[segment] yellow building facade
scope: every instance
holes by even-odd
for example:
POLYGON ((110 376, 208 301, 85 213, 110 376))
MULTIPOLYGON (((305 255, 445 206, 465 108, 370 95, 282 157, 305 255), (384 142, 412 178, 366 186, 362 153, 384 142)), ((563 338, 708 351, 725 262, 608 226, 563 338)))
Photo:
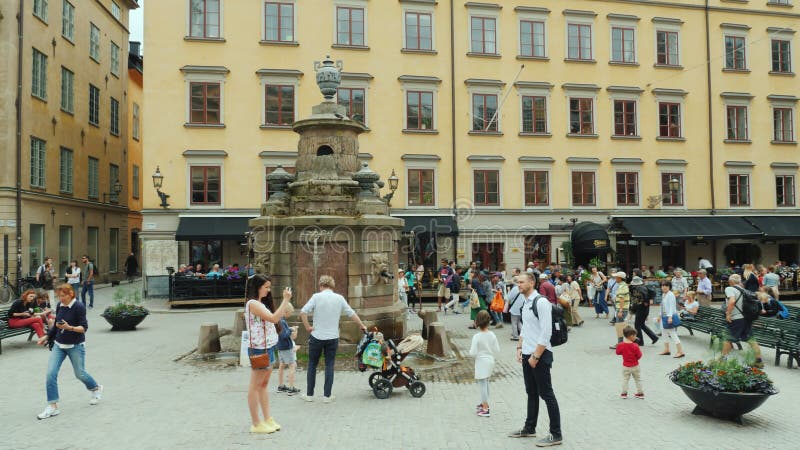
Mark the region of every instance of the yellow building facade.
POLYGON ((693 265, 699 255, 722 264, 730 256, 752 258, 745 245, 758 244, 762 260, 797 259, 797 233, 764 232, 742 218, 750 216, 778 216, 797 221, 796 183, 797 169, 795 46, 800 17, 794 2, 578 0, 479 2, 408 0, 377 2, 358 0, 236 2, 229 0, 209 0, 150 4, 145 12, 145 40, 151 69, 144 96, 153 113, 145 118, 144 174, 162 173, 170 207, 161 207, 153 190, 144 196, 143 242, 148 275, 163 275, 167 266, 199 261, 246 262, 238 240, 215 240, 214 233, 182 234, 181 222, 192 217, 254 217, 269 191, 264 175, 278 164, 292 167, 298 139, 289 126, 321 100, 311 63, 327 54, 344 65, 338 101, 370 129, 360 137, 362 159, 385 180, 394 169, 402 181, 391 200, 392 214, 406 219, 406 228, 416 236, 408 256, 434 266, 442 256, 464 263, 480 258, 488 268, 524 266, 527 261, 556 262, 564 258, 560 249, 575 221, 594 221, 610 229, 621 265, 693 265), (682 235, 648 234, 646 228, 664 229, 692 216, 719 218, 711 227, 733 227, 728 234, 688 228, 682 235))
POLYGON ((142 211, 143 203, 142 190, 143 186, 142 171, 143 149, 142 143, 143 139, 143 132, 142 119, 144 114, 143 91, 144 82, 143 75, 143 59, 141 53, 141 42, 130 42, 130 51, 128 57, 128 73, 127 104, 128 135, 127 154, 129 171, 127 179, 128 193, 128 226, 130 242, 129 248, 125 250, 127 254, 134 253, 141 268, 140 256, 141 257, 139 237, 142 227, 142 211))
POLYGON ((97 262, 104 280, 121 270, 128 244, 127 167, 127 125, 126 116, 128 12, 139 5, 133 0, 101 0, 94 2, 66 0, 3 1, 0 5, 0 124, 0 149, 4 164, 0 173, 0 222, 8 239, 0 265, 13 278, 18 273, 24 276, 38 268, 46 256, 52 257, 60 278, 71 260, 79 260, 84 253, 97 262))

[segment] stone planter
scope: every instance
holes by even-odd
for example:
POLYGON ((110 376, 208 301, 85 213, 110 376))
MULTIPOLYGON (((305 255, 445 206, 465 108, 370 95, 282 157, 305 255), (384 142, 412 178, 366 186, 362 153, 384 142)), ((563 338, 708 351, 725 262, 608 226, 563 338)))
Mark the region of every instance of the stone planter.
POLYGON ((146 313, 142 315, 107 315, 104 313, 100 315, 112 326, 111 331, 130 331, 135 329, 146 317, 150 313, 146 313))
POLYGON ((696 406, 692 413, 698 415, 706 415, 726 420, 730 420, 742 424, 742 420, 741 416, 754 410, 764 403, 772 394, 756 393, 708 392, 692 387, 680 384, 676 383, 696 406))

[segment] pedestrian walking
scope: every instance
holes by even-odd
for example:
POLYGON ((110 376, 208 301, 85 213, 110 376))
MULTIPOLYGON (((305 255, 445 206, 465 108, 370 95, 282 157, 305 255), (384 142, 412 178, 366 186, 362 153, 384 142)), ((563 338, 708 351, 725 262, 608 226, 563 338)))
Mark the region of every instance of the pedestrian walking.
POLYGON ((462 313, 456 309, 460 302, 460 293, 462 280, 462 276, 463 268, 456 266, 454 274, 450 279, 449 289, 450 289, 451 300, 445 305, 444 310, 446 314, 448 308, 453 312, 457 314, 462 313))
POLYGON ((681 358, 685 356, 677 331, 677 327, 673 325, 673 319, 678 315, 677 301, 675 295, 671 290, 672 284, 665 280, 661 282, 662 295, 661 310, 661 317, 663 332, 665 338, 664 347, 664 351, 658 355, 671 355, 669 344, 670 340, 676 347, 676 354, 673 358, 681 358))
POLYGON ((481 402, 477 406, 477 415, 483 417, 490 417, 489 392, 489 379, 492 374, 495 363, 496 356, 499 356, 500 350, 498 341, 496 335, 488 329, 490 321, 490 316, 487 311, 480 311, 476 318, 476 325, 479 331, 473 336, 469 352, 470 356, 475 357, 475 375, 476 383, 479 388, 481 402))
POLYGON ((84 267, 82 272, 85 274, 81 291, 81 300, 83 304, 89 308, 93 308, 94 294, 93 290, 95 277, 96 273, 94 263, 89 259, 87 255, 83 255, 82 260, 84 267), (89 304, 86 303, 86 296, 88 292, 89 298, 89 304))
POLYGON ((54 298, 55 296, 55 292, 54 288, 57 281, 55 271, 52 262, 46 262, 45 267, 40 277, 40 285, 42 289, 46 291, 49 297, 54 298))
POLYGON ((50 329, 47 335, 40 337, 37 342, 40 346, 47 344, 52 347, 48 365, 46 383, 47 405, 44 411, 37 416, 38 420, 45 419, 61 414, 58 408, 59 396, 57 380, 60 368, 66 358, 69 358, 75 375, 91 393, 89 405, 97 405, 102 396, 103 386, 98 384, 85 369, 85 335, 88 329, 88 325, 85 306, 75 298, 75 292, 70 284, 61 284, 56 291, 58 295, 60 302, 56 309, 55 326, 50 329))
POLYGON ((642 357, 642 352, 636 342, 637 331, 633 328, 628 326, 623 329, 624 341, 617 345, 616 354, 623 356, 622 387, 620 396, 623 400, 628 398, 628 389, 630 378, 633 377, 637 391, 634 396, 639 399, 644 399, 644 395, 641 382, 641 374, 639 361, 642 357))
POLYGON ((135 255, 132 251, 127 258, 124 264, 124 268, 126 273, 128 283, 133 283, 134 279, 138 272, 139 265, 135 255))
POLYGON ((617 339, 617 344, 613 345, 609 347, 614 350, 617 345, 623 341, 623 332, 628 317, 630 305, 630 289, 626 282, 627 273, 619 271, 614 274, 615 281, 614 299, 615 311, 614 322, 617 339))
POLYGON ((607 277, 594 266, 591 266, 591 274, 590 281, 594 289, 594 294, 591 298, 593 299, 596 314, 596 318, 599 318, 601 313, 605 313, 605 318, 608 318, 609 312, 607 303, 605 299, 606 295, 605 290, 605 284, 607 281, 607 277))
POLYGON ((450 291, 449 286, 450 280, 454 273, 454 271, 446 259, 442 258, 441 265, 437 271, 438 282, 437 303, 437 311, 442 313, 442 302, 448 302, 450 298, 450 291))
POLYGON ((366 331, 366 327, 356 313, 348 304, 343 296, 334 292, 335 282, 330 275, 322 275, 318 281, 320 291, 312 296, 301 310, 300 317, 306 329, 310 334, 308 352, 307 387, 303 399, 309 402, 313 401, 316 377, 316 368, 323 353, 325 360, 324 403, 329 403, 333 401, 332 390, 334 378, 334 366, 339 340, 339 323, 342 313, 357 323, 362 331, 366 331), (313 328, 308 320, 308 314, 313 314, 313 328))
POLYGON ((536 436, 536 428, 538 420, 540 398, 546 403, 549 419, 549 434, 537 442, 537 446, 542 447, 560 445, 563 441, 559 406, 552 386, 551 369, 554 361, 552 347, 550 340, 552 333, 552 305, 549 300, 534 291, 535 281, 532 274, 527 272, 520 275, 518 282, 519 288, 525 298, 522 310, 522 328, 520 340, 517 346, 517 361, 522 364, 523 374, 527 396, 527 413, 524 426, 520 430, 513 432, 508 436, 519 438, 536 436), (536 315, 532 309, 536 307, 536 315))
POLYGON ((524 302, 524 296, 520 291, 518 285, 520 274, 518 273, 513 279, 513 287, 506 296, 506 307, 510 317, 511 325, 511 341, 519 341, 519 333, 521 329, 521 309, 524 302))
POLYGON ((646 322, 649 315, 650 307, 654 298, 652 291, 645 286, 642 279, 635 275, 630 282, 631 311, 635 314, 634 327, 637 334, 637 342, 640 346, 644 346, 643 336, 643 332, 648 335, 654 345, 659 340, 658 336, 647 326, 646 322))
POLYGON ((34 275, 35 279, 35 283, 36 287, 41 287, 42 283, 42 278, 46 269, 48 263, 52 265, 52 258, 48 256, 45 256, 43 263, 38 267, 34 275))
POLYGON ((81 284, 81 270, 78 266, 77 260, 72 260, 67 268, 65 272, 65 278, 67 283, 71 285, 76 292, 78 292, 78 289, 81 284))
POLYGON ((280 331, 276 326, 282 318, 290 314, 294 310, 290 302, 292 294, 291 289, 287 287, 283 292, 283 301, 279 307, 275 309, 271 291, 271 278, 261 274, 257 274, 247 280, 246 294, 245 317, 249 339, 248 355, 251 359, 267 354, 269 359, 268 364, 260 367, 251 364, 251 373, 247 399, 251 420, 250 433, 271 433, 280 430, 281 426, 273 419, 270 412, 268 384, 272 371, 272 366, 277 359, 276 352, 280 331), (259 407, 263 416, 263 421, 259 414, 259 407))
POLYGON ((752 335, 752 321, 745 318, 742 311, 744 309, 743 300, 744 295, 741 277, 736 274, 730 276, 728 281, 729 285, 725 290, 726 304, 725 313, 728 331, 728 336, 723 344, 722 355, 728 355, 732 349, 732 344, 738 342, 744 342, 748 343, 755 353, 755 366, 763 369, 763 364, 760 347, 752 335))
POLYGON ((408 282, 405 276, 402 268, 398 268, 397 284, 399 300, 403 303, 407 311, 409 309, 408 296, 409 287, 408 282))
POLYGON ((573 323, 577 326, 581 326, 585 323, 579 312, 579 308, 582 297, 582 293, 580 285, 573 277, 573 275, 569 274, 566 276, 565 289, 571 299, 571 312, 573 323))

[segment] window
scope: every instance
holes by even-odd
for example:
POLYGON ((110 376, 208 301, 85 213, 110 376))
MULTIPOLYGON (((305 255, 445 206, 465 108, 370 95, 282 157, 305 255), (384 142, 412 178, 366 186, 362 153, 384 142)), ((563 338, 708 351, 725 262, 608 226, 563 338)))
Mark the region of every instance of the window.
POLYGON ((634 206, 638 205, 638 173, 634 172, 616 172, 616 182, 617 204, 620 206, 634 206))
POLYGON ((118 195, 115 191, 115 185, 119 180, 119 166, 115 164, 110 164, 109 167, 109 187, 108 185, 110 201, 113 203, 117 203, 119 200, 118 195))
POLYGON ((520 20, 520 52, 521 56, 538 57, 546 57, 545 46, 545 26, 544 22, 538 21, 520 20))
POLYGON ((406 91, 406 129, 413 130, 431 130, 435 129, 433 121, 433 92, 421 91, 406 91))
POLYGON ((294 5, 291 3, 265 2, 265 7, 264 11, 265 17, 265 23, 264 40, 278 42, 292 42, 295 40, 294 33, 294 5))
POLYGON ((657 65, 662 65, 677 66, 681 63, 679 61, 678 32, 672 31, 657 31, 656 36, 657 65))
POLYGON ((778 207, 795 207, 795 198, 794 175, 778 175, 776 178, 776 199, 778 207))
POLYGON ((97 263, 99 254, 99 227, 87 227, 87 255, 91 261, 97 263))
POLYGON ((30 146, 31 156, 30 160, 31 170, 30 183, 31 187, 35 187, 44 189, 46 186, 46 169, 46 141, 31 136, 31 142, 30 146))
POLYGON ((365 107, 365 89, 361 88, 344 88, 340 87, 337 91, 337 104, 347 107, 347 113, 348 117, 362 124, 366 124, 365 107))
POLYGON ((522 96, 522 133, 544 134, 547 133, 547 102, 545 97, 541 96, 522 96))
POLYGON ((524 190, 525 206, 545 206, 549 205, 549 194, 548 171, 540 171, 528 170, 524 172, 524 190))
POLYGON ((636 109, 636 102, 632 100, 614 100, 614 135, 619 136, 637 136, 636 109))
POLYGON ((121 9, 119 5, 116 2, 112 1, 111 10, 112 15, 118 20, 121 20, 121 9))
POLYGON ((661 190, 663 199, 662 204, 665 206, 683 206, 683 173, 661 173, 661 190), (670 191, 669 182, 672 180, 676 180, 680 183, 677 191, 670 191))
POLYGON ((48 18, 48 0, 34 0, 33 5, 33 14, 45 22, 47 22, 48 18))
POLYGON ((595 172, 579 171, 572 171, 572 200, 573 206, 593 206, 596 204, 595 191, 595 172))
POLYGON ((768 4, 783 5, 791 5, 791 0, 768 0, 768 4))
POLYGON ((790 108, 773 108, 773 121, 774 131, 773 140, 777 142, 794 142, 793 127, 793 110, 790 108))
POLYGON ((74 113, 74 73, 63 67, 61 69, 61 109, 66 112, 70 113, 74 113))
POLYGON ((483 132, 498 132, 498 117, 496 117, 498 102, 498 96, 495 94, 480 94, 476 93, 472 95, 472 108, 473 122, 472 131, 483 132))
POLYGON ((735 141, 744 141, 748 140, 747 113, 747 106, 729 105, 726 107, 727 113, 727 139, 735 141))
POLYGON ((365 12, 363 8, 353 7, 343 7, 339 6, 337 9, 337 44, 341 45, 356 46, 365 46, 365 24, 364 20, 365 12))
POLYGON ((99 123, 99 97, 100 93, 98 88, 91 84, 89 86, 89 123, 98 127, 99 123))
MULTIPOLYGON (((270 196, 276 192, 274 188, 270 186, 269 181, 265 179, 266 192, 266 196, 265 200, 269 200, 270 196)), ((287 172, 291 174, 296 174, 296 168, 292 166, 283 166, 283 169, 287 172)), ((265 176, 269 175, 277 168, 273 166, 271 167, 265 167, 265 176)))
POLYGON ((729 174, 730 206, 750 206, 749 191, 749 175, 745 174, 729 174))
POLYGON ((570 134, 578 134, 587 135, 594 134, 593 117, 593 98, 569 98, 570 116, 570 134))
POLYGON ((29 230, 29 272, 35 272, 40 267, 43 262, 45 243, 45 228, 44 224, 30 224, 29 230))
POLYGON ((191 0, 190 5, 190 36, 198 38, 220 38, 220 18, 221 14, 220 5, 220 0, 191 0))
POLYGON ((431 13, 405 12, 405 48, 413 50, 432 50, 433 29, 432 26, 432 17, 431 13))
POLYGON ((471 43, 470 50, 472 53, 485 54, 497 54, 497 50, 496 19, 489 17, 471 17, 471 43))
POLYGON ((189 241, 191 262, 194 263, 201 263, 206 268, 211 267, 215 264, 221 264, 223 256, 223 246, 221 240, 207 240, 203 241, 189 241))
POLYGON ((137 200, 140 196, 140 167, 137 165, 132 165, 132 197, 137 200))
POLYGON ((89 157, 88 162, 88 199, 97 199, 99 196, 99 160, 93 157, 89 157))
POLYGON ((567 59, 584 60, 592 60, 592 26, 588 24, 568 24, 568 50, 567 59))
POLYGON ((75 8, 69 1, 63 0, 62 9, 62 36, 71 41, 75 40, 74 39, 75 8))
POLYGON ((73 193, 73 151, 62 147, 60 151, 60 186, 59 188, 61 192, 70 194, 73 193))
POLYGON ((72 226, 59 226, 59 257, 57 265, 58 266, 57 273, 64 273, 69 264, 69 262, 72 258, 73 241, 72 240, 72 226))
POLYGON ((138 140, 140 139, 140 108, 137 103, 133 103, 132 108, 132 135, 133 139, 138 140))
POLYGON ((43 100, 47 100, 47 56, 34 48, 33 51, 32 78, 32 95, 43 100))
POLYGON ((114 273, 118 271, 119 259, 119 228, 109 228, 109 260, 108 267, 109 273, 114 273))
POLYGON ((119 136, 119 101, 112 97, 110 100, 110 133, 115 136, 119 136))
POLYGON ((220 174, 221 170, 220 166, 191 166, 191 204, 198 205, 208 204, 211 205, 220 204, 220 184, 221 178, 220 174))
POLYGON ((659 137, 676 138, 682 137, 681 130, 681 106, 679 103, 659 102, 659 137))
POLYGON ((725 36, 725 68, 733 70, 746 70, 746 55, 745 38, 741 36, 725 36))
POLYGON ((295 115, 294 98, 294 86, 284 85, 265 85, 265 125, 288 126, 294 122, 295 115))
POLYGON ((791 64, 791 42, 787 40, 780 40, 772 39, 771 46, 772 72, 789 73, 792 71, 791 64))
POLYGON ((612 30, 612 61, 616 62, 631 63, 636 63, 635 42, 635 31, 633 28, 613 27, 612 30))
POLYGON ((120 59, 119 61, 120 53, 120 48, 116 44, 112 42, 110 51, 111 71, 112 74, 118 77, 120 68, 120 59))
POLYGON ((434 206, 435 202, 434 185, 434 169, 408 169, 408 206, 434 206))
POLYGON ((474 203, 478 206, 499 206, 499 170, 474 170, 473 174, 474 186, 474 203))
POLYGON ((90 41, 89 54, 91 58, 98 62, 100 58, 100 31, 98 27, 91 23, 90 24, 90 41))
POLYGON ((197 124, 220 124, 220 98, 220 83, 190 82, 191 102, 191 106, 190 123, 197 124))

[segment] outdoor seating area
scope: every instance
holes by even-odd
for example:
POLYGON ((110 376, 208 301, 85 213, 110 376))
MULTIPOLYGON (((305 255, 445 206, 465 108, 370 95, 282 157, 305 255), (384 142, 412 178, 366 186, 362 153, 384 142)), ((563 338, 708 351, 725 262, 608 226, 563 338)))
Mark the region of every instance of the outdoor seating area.
POLYGON ((180 275, 171 275, 169 279, 169 301, 171 306, 182 305, 200 305, 241 303, 245 295, 245 277, 233 278, 198 278, 180 275))

